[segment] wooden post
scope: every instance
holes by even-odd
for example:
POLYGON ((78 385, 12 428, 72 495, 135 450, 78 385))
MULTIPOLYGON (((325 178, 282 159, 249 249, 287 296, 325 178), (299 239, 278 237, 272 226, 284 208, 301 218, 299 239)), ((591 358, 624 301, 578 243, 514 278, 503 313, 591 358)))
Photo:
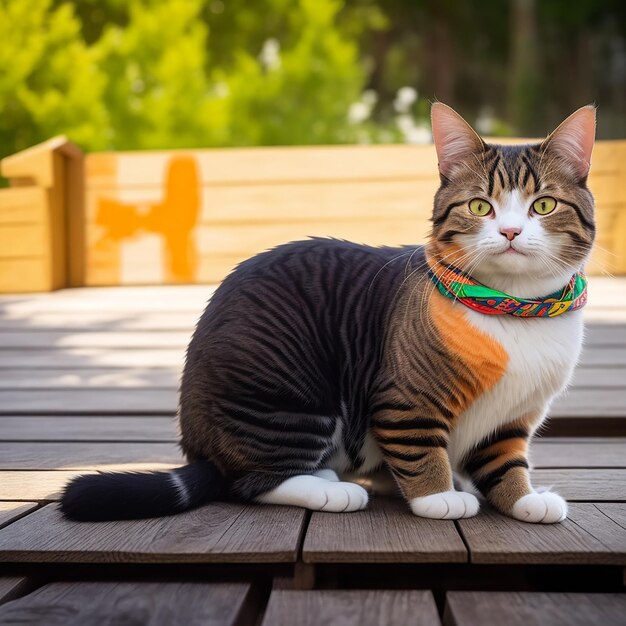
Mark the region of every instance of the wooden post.
POLYGON ((64 137, 56 137, 0 161, 0 173, 9 180, 10 188, 0 190, 0 292, 48 291, 68 286, 84 285, 84 190, 83 153, 64 137))

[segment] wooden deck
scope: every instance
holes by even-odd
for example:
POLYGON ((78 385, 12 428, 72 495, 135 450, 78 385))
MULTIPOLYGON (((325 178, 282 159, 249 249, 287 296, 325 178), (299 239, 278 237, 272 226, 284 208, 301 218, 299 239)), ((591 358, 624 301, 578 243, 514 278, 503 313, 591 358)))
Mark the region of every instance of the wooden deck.
POLYGON ((480 624, 626 624, 625 570, 626 566, 626 279, 591 279, 587 342, 572 390, 554 405, 550 425, 532 448, 535 484, 552 485, 571 502, 569 519, 561 525, 536 526, 510 520, 485 508, 476 518, 454 522, 417 519, 400 500, 374 497, 367 511, 343 515, 307 512, 293 508, 217 503, 173 518, 81 525, 61 519, 56 502, 63 484, 73 475, 103 470, 171 467, 183 462, 176 444, 175 414, 178 376, 190 332, 212 290, 206 287, 162 287, 65 290, 51 294, 0 297, 0 624, 96 624, 117 617, 120 623, 153 624, 443 624, 461 626, 480 624))

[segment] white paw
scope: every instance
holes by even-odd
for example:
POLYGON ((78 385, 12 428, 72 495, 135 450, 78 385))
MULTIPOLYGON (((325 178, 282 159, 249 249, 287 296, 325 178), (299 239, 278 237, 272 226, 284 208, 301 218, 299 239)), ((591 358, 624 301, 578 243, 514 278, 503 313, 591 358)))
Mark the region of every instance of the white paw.
POLYGON ((300 506, 313 510, 329 512, 350 512, 364 509, 368 502, 368 495, 366 490, 355 483, 335 481, 312 475, 303 475, 289 478, 276 488, 257 497, 257 501, 262 503, 300 506))
POLYGON ((532 523, 554 523, 563 521, 567 516, 567 502, 558 494, 546 491, 529 494, 519 499, 514 505, 511 514, 511 516, 519 520, 532 523))
POLYGON ((323 489, 326 500, 321 507, 314 509, 327 512, 350 512, 360 510, 365 508, 368 502, 368 495, 366 490, 357 484, 348 482, 329 482, 323 489))
POLYGON ((457 519, 475 516, 478 512, 479 508, 479 503, 476 497, 469 493, 457 491, 446 491, 437 493, 422 497, 412 499, 409 504, 414 514, 423 517, 435 519, 457 519))

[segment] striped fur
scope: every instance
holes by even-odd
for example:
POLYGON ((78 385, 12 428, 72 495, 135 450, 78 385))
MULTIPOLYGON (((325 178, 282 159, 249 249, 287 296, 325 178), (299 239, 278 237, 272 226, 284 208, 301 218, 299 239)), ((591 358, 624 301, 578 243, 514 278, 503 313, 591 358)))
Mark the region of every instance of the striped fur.
MULTIPOLYGON (((565 508, 556 494, 537 494, 528 478, 527 446, 553 397, 567 384, 579 351, 582 332, 580 315, 563 315, 568 320, 489 320, 438 293, 427 274, 428 265, 454 263, 490 286, 524 297, 541 296, 563 286, 588 256, 594 237, 593 200, 586 186, 585 153, 568 154, 571 144, 553 133, 544 144, 506 147, 486 145, 453 111, 436 104, 432 114, 442 181, 434 202, 432 238, 426 247, 377 248, 325 238, 286 244, 245 261, 220 285, 199 321, 189 346, 181 385, 179 415, 182 448, 190 462, 208 461, 223 481, 226 498, 306 506, 326 510, 357 510, 368 502, 365 494, 338 480, 334 472, 368 472, 384 462, 416 514, 452 518, 475 514, 479 506, 473 495, 454 492, 453 470, 467 477, 502 512, 531 521, 559 521, 565 508), (551 215, 533 215, 532 202, 543 195, 554 197, 559 204, 551 215), (488 216, 471 214, 468 203, 478 196, 494 207, 488 216), (507 228, 519 230, 514 240, 501 236, 507 228)), ((185 503, 184 474, 179 472, 168 483, 178 491, 174 513, 185 503)))

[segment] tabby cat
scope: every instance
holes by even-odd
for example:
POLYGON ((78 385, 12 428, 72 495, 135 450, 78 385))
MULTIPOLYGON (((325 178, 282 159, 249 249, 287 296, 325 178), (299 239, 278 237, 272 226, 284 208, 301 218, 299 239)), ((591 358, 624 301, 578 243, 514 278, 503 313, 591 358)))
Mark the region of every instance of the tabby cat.
POLYGON ((385 465, 415 515, 452 520, 476 515, 480 507, 476 489, 500 512, 526 522, 558 523, 568 515, 565 499, 548 490, 534 489, 529 478, 528 446, 554 398, 568 383, 582 347, 585 278, 581 273, 594 239, 594 203, 586 184, 595 132, 595 109, 590 106, 577 110, 540 144, 507 146, 486 144, 456 112, 440 102, 432 106, 432 124, 441 182, 435 197, 430 241, 424 247, 380 248, 319 238, 279 246, 241 263, 218 288, 199 321, 188 348, 180 392, 179 416, 182 448, 189 464, 166 472, 101 474, 76 478, 66 488, 61 504, 65 516, 82 521, 173 515, 219 498, 296 506, 331 512, 357 511, 367 506, 369 494, 360 485, 340 480, 346 472, 365 474, 385 465), (454 474, 467 490, 454 490, 454 474))

